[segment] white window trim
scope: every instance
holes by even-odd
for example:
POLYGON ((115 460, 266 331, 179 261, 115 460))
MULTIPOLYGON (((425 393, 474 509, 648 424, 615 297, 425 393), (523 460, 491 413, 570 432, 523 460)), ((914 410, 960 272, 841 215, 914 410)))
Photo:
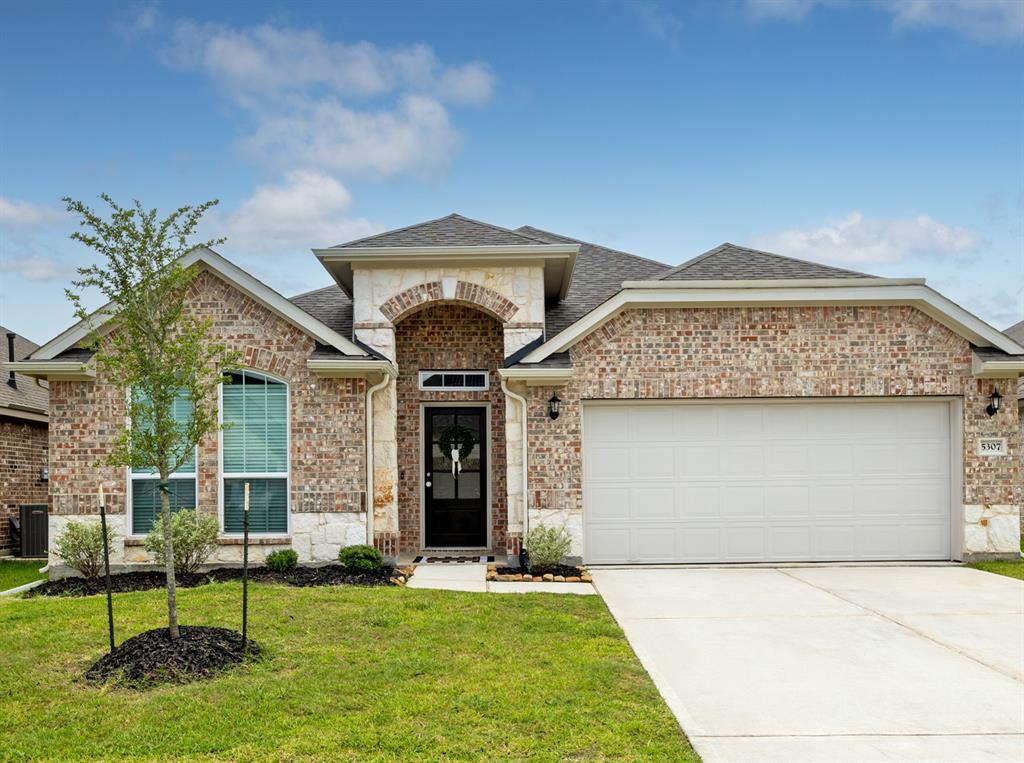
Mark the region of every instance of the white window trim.
MULTIPOLYGON (((241 368, 237 373, 248 373, 278 382, 285 386, 287 467, 285 472, 249 472, 224 474, 223 447, 223 384, 218 385, 218 424, 217 443, 218 471, 217 487, 219 538, 242 538, 244 533, 225 533, 224 492, 224 481, 227 475, 234 479, 286 479, 286 530, 284 534, 290 537, 292 532, 291 459, 291 426, 290 385, 288 381, 282 378, 257 369, 241 368)), ((250 530, 249 536, 266 537, 282 537, 280 532, 254 532, 250 530)))
POLYGON ((418 378, 418 387, 420 391, 472 392, 487 391, 490 387, 490 376, 489 372, 485 370, 467 369, 433 369, 429 370, 420 370, 418 378), (471 387, 465 386, 460 387, 456 386, 424 386, 425 379, 436 374, 461 374, 464 376, 470 374, 484 376, 484 381, 483 386, 475 386, 471 387))
MULTIPOLYGON (((149 534, 138 534, 133 532, 133 489, 132 482, 136 479, 155 480, 160 478, 158 473, 148 474, 140 473, 136 474, 131 467, 125 467, 126 477, 126 520, 125 537, 130 540, 138 540, 147 538, 149 534)), ((196 504, 199 502, 199 484, 198 480, 199 450, 198 446, 194 449, 193 464, 193 472, 178 471, 169 476, 169 480, 184 479, 192 479, 195 483, 196 504)), ((126 415, 126 426, 130 429, 132 424, 131 417, 126 415)), ((131 393, 130 389, 126 394, 126 404, 131 393)), ((199 509, 197 505, 194 509, 197 513, 199 509)))

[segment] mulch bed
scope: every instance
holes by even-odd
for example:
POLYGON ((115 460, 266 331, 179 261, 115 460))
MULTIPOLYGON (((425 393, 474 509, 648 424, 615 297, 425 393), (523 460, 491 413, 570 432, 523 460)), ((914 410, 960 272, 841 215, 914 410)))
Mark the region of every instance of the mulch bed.
POLYGON ((210 677, 242 662, 248 657, 258 657, 260 646, 248 638, 243 649, 242 634, 225 628, 201 626, 180 626, 178 639, 173 642, 166 627, 147 631, 127 640, 92 665, 85 674, 88 681, 96 683, 111 681, 133 685, 143 685, 166 682, 183 682, 210 677))
MULTIPOLYGON (((265 567, 254 567, 249 569, 249 580, 256 582, 278 583, 301 587, 333 585, 382 586, 404 585, 412 570, 408 568, 384 567, 379 574, 351 573, 339 564, 317 567, 299 567, 287 573, 275 572, 265 567)), ((106 593, 105 581, 103 577, 91 580, 70 577, 45 583, 27 592, 26 596, 85 596, 106 593)), ((164 588, 166 584, 165 574, 161 571, 135 571, 110 575, 112 592, 120 593, 164 588)), ((191 588, 214 582, 241 581, 243 571, 239 568, 217 568, 206 572, 176 575, 176 586, 183 588, 191 588)))
POLYGON ((548 567, 533 566, 527 571, 520 567, 488 566, 488 579, 504 582, 512 581, 537 582, 591 582, 590 574, 585 567, 560 565, 548 567))

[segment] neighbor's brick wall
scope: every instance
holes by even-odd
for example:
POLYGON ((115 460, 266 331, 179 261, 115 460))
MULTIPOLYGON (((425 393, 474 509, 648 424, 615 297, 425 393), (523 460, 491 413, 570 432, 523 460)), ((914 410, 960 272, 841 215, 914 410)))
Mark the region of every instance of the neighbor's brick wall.
POLYGON ((971 377, 971 351, 967 341, 910 306, 841 307, 688 308, 636 309, 617 316, 569 350, 575 374, 569 384, 556 390, 563 401, 559 420, 552 422, 545 415, 551 388, 525 388, 530 404, 529 446, 531 507, 582 511, 581 401, 591 399, 634 399, 881 396, 924 395, 962 396, 964 400, 964 504, 1022 504, 1024 493, 1017 411, 1011 404, 991 418, 984 411, 994 385, 1012 390, 1012 380, 981 380, 971 377), (1007 436, 1011 451, 1009 458, 978 458, 975 443, 980 436, 1007 436))
POLYGON ((420 403, 446 401, 491 403, 490 499, 492 510, 492 548, 500 552, 505 550, 507 527, 504 396, 495 372, 503 364, 503 329, 500 323, 482 312, 462 305, 443 304, 425 307, 399 322, 396 328, 396 350, 399 375, 397 380, 398 496, 400 551, 420 551, 420 489, 422 469, 420 415, 420 403), (489 391, 461 392, 433 392, 418 390, 418 370, 445 369, 485 369, 491 372, 489 391))
POLYGON ((25 504, 47 504, 47 483, 41 480, 40 471, 47 467, 47 425, 43 423, 0 417, 0 554, 11 549, 8 517, 19 517, 19 506, 25 504))
MULTIPOLYGON (((242 351, 246 369, 265 372, 289 382, 291 450, 291 512, 357 512, 365 509, 364 418, 364 381, 349 379, 331 379, 314 376, 305 365, 314 347, 314 340, 214 275, 204 271, 190 286, 189 311, 214 321, 213 333, 230 347, 242 351)), ((108 512, 125 513, 126 470, 107 467, 97 468, 94 463, 106 454, 125 415, 124 397, 115 387, 103 381, 101 372, 96 382, 51 382, 51 511, 56 514, 97 513, 96 496, 100 474, 106 486, 108 512)), ((215 433, 201 445, 198 468, 198 500, 201 512, 217 516, 219 491, 217 437, 215 433)))

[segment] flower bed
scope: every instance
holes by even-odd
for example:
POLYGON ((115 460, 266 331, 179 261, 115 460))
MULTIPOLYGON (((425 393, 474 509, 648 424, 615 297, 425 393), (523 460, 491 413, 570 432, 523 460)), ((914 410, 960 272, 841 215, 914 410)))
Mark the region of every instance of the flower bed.
POLYGON ((486 579, 490 581, 503 582, 545 582, 568 583, 590 583, 593 579, 586 567, 561 565, 545 568, 532 567, 528 573, 519 567, 501 567, 493 565, 488 565, 486 579))
MULTIPOLYGON (((331 585, 379 586, 403 586, 415 569, 411 567, 384 567, 379 574, 351 573, 340 565, 333 564, 319 567, 299 567, 287 572, 276 572, 262 566, 249 569, 249 580, 256 582, 278 583, 300 587, 331 585)), ((27 592, 25 596, 85 596, 105 593, 105 581, 103 577, 91 579, 69 577, 45 583, 27 592)), ((163 588, 166 584, 165 574, 161 571, 135 571, 111 575, 111 587, 114 592, 127 592, 163 588)), ((176 575, 177 586, 184 588, 191 588, 215 582, 241 581, 242 568, 214 568, 206 572, 176 575)))

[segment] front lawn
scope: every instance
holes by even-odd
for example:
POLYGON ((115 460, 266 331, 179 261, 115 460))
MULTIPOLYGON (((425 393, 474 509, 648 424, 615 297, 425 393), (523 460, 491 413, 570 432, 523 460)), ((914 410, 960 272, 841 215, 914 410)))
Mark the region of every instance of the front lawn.
MULTIPOLYGON (((209 681, 140 691, 89 686, 81 678, 86 667, 103 653, 106 636, 104 597, 0 599, 0 655, 1 757, 14 760, 133 759, 273 760, 631 760, 698 761, 682 733, 600 598, 541 594, 505 595, 385 588, 330 587, 301 589, 259 584, 250 586, 250 636, 264 648, 267 657, 209 681)), ((183 623, 239 628, 241 585, 228 583, 178 591, 183 623)), ((161 590, 115 595, 118 641, 163 623, 165 598, 161 590)))
POLYGON ((46 574, 39 574, 38 570, 47 564, 46 559, 24 560, 2 559, 0 563, 0 592, 8 590, 33 581, 46 578, 46 574))
MULTIPOLYGON (((1000 560, 984 561, 970 564, 971 567, 985 571, 1024 580, 1024 558, 1020 558, 1013 560, 1000 560)), ((1021 549, 1024 553, 1024 537, 1021 540, 1021 549)))

